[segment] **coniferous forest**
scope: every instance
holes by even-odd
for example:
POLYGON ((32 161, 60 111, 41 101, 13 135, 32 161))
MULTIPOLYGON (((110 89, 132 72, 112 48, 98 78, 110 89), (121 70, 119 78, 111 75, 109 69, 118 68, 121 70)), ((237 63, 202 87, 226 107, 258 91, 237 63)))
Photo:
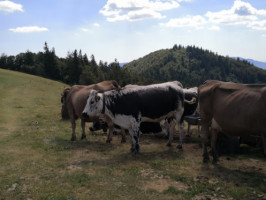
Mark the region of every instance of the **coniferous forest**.
POLYGON ((67 54, 66 58, 60 58, 57 56, 54 48, 50 49, 46 41, 42 52, 34 53, 28 50, 24 53, 8 56, 3 53, 0 58, 0 68, 8 69, 23 72, 48 78, 55 80, 61 81, 70 85, 77 84, 87 85, 105 80, 116 80, 122 86, 130 83, 143 85, 153 83, 164 82, 174 80, 180 81, 185 87, 201 85, 205 80, 212 79, 242 83, 266 83, 266 70, 258 68, 245 60, 235 59, 228 57, 221 56, 216 53, 193 46, 187 46, 175 45, 170 49, 164 49, 153 52, 137 60, 132 61, 121 67, 117 60, 109 64, 103 61, 97 63, 93 54, 88 58, 87 54, 83 54, 81 50, 75 50, 67 54))

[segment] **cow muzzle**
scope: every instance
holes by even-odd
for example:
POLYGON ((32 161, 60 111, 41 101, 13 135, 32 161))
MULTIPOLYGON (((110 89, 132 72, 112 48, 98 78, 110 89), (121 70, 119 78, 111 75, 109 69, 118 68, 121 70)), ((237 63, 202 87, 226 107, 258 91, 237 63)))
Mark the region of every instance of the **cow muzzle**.
POLYGON ((87 113, 85 111, 84 113, 83 111, 82 116, 84 119, 88 119, 89 117, 87 113))

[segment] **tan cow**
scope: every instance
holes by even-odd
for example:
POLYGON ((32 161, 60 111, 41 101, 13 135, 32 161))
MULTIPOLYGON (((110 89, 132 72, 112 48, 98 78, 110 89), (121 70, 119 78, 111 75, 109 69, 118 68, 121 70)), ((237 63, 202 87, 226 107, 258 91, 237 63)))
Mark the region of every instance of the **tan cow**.
POLYGON ((71 141, 72 141, 76 140, 76 136, 75 131, 76 125, 75 121, 79 118, 81 119, 82 135, 81 139, 84 139, 86 137, 85 130, 85 122, 94 122, 99 120, 97 118, 93 119, 85 120, 82 116, 82 111, 83 111, 86 104, 91 90, 93 89, 102 92, 114 89, 118 89, 120 88, 119 84, 116 81, 112 80, 110 81, 104 81, 99 83, 86 86, 82 85, 75 85, 70 88, 66 88, 61 95, 62 108, 61 111, 62 119, 70 119, 72 126, 72 134, 71 141))
POLYGON ((266 85, 244 84, 238 84, 230 82, 224 82, 212 80, 208 80, 198 88, 200 108, 200 112, 203 138, 203 162, 208 162, 209 158, 206 145, 208 140, 209 127, 210 128, 212 140, 211 144, 213 155, 213 160, 215 163, 218 159, 215 147, 218 131, 222 130, 226 133, 236 136, 255 135, 261 135, 264 143, 264 153, 266 156, 266 85))

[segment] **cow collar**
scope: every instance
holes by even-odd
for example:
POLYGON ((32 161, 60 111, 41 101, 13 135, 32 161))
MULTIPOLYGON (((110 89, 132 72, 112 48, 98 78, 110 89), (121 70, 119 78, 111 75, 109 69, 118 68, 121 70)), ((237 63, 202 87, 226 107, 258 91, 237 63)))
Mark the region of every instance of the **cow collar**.
POLYGON ((103 92, 103 105, 102 112, 100 113, 104 114, 105 112, 105 103, 106 105, 105 100, 105 96, 103 92))

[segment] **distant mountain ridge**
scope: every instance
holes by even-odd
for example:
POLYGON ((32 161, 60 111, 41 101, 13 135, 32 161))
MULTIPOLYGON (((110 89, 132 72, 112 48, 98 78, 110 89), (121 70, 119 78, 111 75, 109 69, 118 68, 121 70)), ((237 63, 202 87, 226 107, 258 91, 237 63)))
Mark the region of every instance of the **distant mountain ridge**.
POLYGON ((128 63, 119 63, 119 66, 122 67, 126 64, 128 63))
POLYGON ((174 45, 174 47, 170 49, 164 49, 153 52, 141 58, 128 63, 123 66, 123 69, 128 71, 128 72, 136 74, 141 77, 148 83, 155 82, 163 82, 173 80, 180 80, 186 87, 191 86, 199 85, 205 82, 206 80, 211 79, 226 81, 231 81, 241 83, 266 83, 266 70, 254 66, 256 63, 246 60, 236 59, 219 55, 216 53, 193 46, 186 46, 188 47, 174 45))
MULTIPOLYGON (((252 59, 248 59, 242 58, 241 57, 238 59, 242 60, 246 60, 255 66, 257 66, 258 67, 266 70, 266 62, 257 61, 252 59)), ((231 58, 237 59, 237 57, 233 57, 231 58)))

